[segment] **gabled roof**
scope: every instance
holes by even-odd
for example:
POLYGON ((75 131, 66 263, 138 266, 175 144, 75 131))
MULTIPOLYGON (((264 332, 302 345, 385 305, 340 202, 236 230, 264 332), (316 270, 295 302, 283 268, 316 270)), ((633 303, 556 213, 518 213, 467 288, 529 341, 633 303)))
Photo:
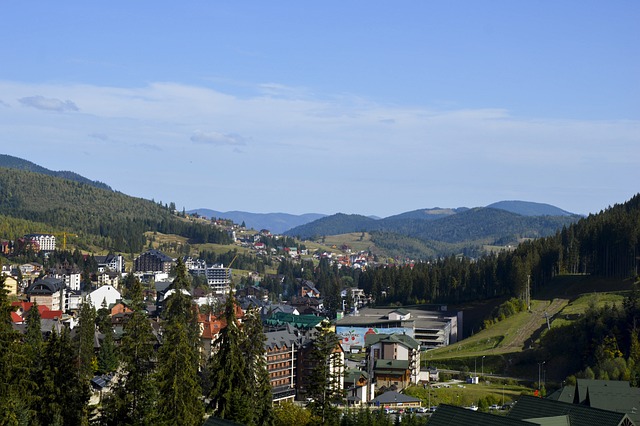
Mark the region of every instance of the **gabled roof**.
POLYGON ((297 344, 299 339, 296 335, 292 333, 288 330, 281 330, 283 331, 268 332, 264 333, 266 338, 264 345, 265 349, 274 349, 276 348, 281 349, 285 347, 291 348, 297 344))
POLYGON ((421 403, 421 399, 402 394, 394 391, 389 391, 382 394, 375 398, 372 402, 375 406, 379 403, 381 405, 387 404, 408 403, 414 403, 416 402, 421 403))
POLYGON ((378 372, 380 370, 409 370, 409 360, 391 360, 379 359, 375 361, 374 371, 378 372))
POLYGON ((632 421, 625 413, 619 413, 611 411, 594 408, 579 404, 573 404, 530 396, 522 395, 507 416, 510 418, 520 419, 520 420, 562 416, 569 416, 571 426, 590 426, 594 425, 603 426, 620 426, 625 419, 632 421))
POLYGON ((418 349, 420 345, 418 341, 406 334, 395 333, 397 334, 365 334, 365 347, 368 347, 380 342, 385 343, 396 343, 412 349, 418 349))
POLYGON ((448 405, 442 404, 441 403, 428 421, 429 426, 456 426, 460 425, 489 426, 532 426, 532 423, 517 419, 485 413, 478 411, 474 411, 460 407, 448 405))

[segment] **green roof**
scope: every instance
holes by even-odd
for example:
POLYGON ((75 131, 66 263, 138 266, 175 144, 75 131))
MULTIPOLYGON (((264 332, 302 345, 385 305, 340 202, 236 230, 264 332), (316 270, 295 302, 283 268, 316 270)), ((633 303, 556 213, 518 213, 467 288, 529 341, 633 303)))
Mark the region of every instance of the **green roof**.
POLYGON ((276 312, 264 322, 269 325, 279 326, 289 324, 297 328, 306 329, 317 327, 325 318, 312 315, 297 315, 280 312, 276 312))
POLYGON ((478 411, 474 411, 460 407, 440 404, 428 422, 428 426, 456 426, 460 425, 487 426, 532 426, 531 423, 521 420, 485 413, 478 411))
POLYGON ((403 345, 412 349, 418 349, 420 345, 418 341, 406 334, 402 333, 397 333, 393 334, 369 334, 365 335, 365 346, 368 347, 372 345, 376 344, 380 342, 397 343, 403 345))
POLYGON ((381 369, 390 370, 405 370, 409 369, 409 360, 393 360, 377 359, 375 363, 374 369, 376 372, 381 369))
POLYGON ((603 426, 619 426, 625 418, 630 419, 626 414, 594 408, 579 404, 573 404, 530 396, 522 395, 507 415, 508 417, 521 420, 565 416, 569 417, 571 426, 590 426, 594 425, 603 426))

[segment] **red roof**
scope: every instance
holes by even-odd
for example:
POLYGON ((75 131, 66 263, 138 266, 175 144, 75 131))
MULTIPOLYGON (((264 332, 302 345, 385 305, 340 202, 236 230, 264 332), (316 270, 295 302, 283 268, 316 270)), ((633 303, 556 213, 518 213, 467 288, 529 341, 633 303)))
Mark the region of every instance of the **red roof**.
POLYGON ((33 303, 32 302, 20 301, 15 301, 10 305, 13 307, 17 307, 25 313, 29 311, 33 305, 33 303))
POLYGON ((42 311, 41 314, 41 319, 58 319, 62 317, 63 313, 63 311, 59 310, 49 310, 47 309, 46 311, 42 311))
POLYGON ((15 312, 12 311, 11 314, 11 321, 14 323, 21 323, 23 322, 23 318, 15 312))

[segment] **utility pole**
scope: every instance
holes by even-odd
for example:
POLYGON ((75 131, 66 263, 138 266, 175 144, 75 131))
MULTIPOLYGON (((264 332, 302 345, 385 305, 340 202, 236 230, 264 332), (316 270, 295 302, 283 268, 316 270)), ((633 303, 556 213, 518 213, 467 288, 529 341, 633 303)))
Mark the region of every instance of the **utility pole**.
POLYGON ((485 356, 482 356, 481 365, 481 374, 484 378, 484 373, 483 364, 485 356))
POLYGON ((539 361, 538 366, 538 371, 538 390, 541 390, 541 366, 545 366, 543 365, 547 362, 545 361, 544 361, 540 363, 539 361))

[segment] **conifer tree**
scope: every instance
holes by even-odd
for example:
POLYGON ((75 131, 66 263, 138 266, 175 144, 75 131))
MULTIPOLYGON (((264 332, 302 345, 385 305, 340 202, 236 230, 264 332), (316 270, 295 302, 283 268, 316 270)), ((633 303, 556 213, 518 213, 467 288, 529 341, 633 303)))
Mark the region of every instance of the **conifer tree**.
POLYGON ((212 355, 210 362, 210 367, 212 388, 209 396, 211 408, 215 416, 248 425, 253 419, 250 398, 243 397, 244 390, 248 388, 247 369, 246 361, 241 350, 241 341, 240 330, 236 314, 236 306, 235 299, 231 290, 225 304, 221 320, 227 324, 220 332, 214 343, 217 352, 212 355))
POLYGON ((324 324, 312 344, 313 345, 310 355, 311 362, 314 367, 309 378, 308 391, 308 396, 314 400, 310 403, 310 407, 314 415, 321 418, 323 423, 336 423, 338 419, 338 412, 334 405, 343 401, 343 392, 340 382, 343 369, 337 350, 339 343, 339 337, 324 324))
POLYGON ((38 388, 38 384, 41 383, 43 371, 43 358, 44 342, 41 329, 41 318, 37 303, 34 302, 26 317, 26 330, 23 348, 25 358, 29 364, 28 370, 26 398, 25 398, 34 416, 39 408, 38 388))
POLYGON ((153 375, 155 354, 154 347, 155 337, 150 323, 145 312, 145 308, 142 295, 142 286, 139 280, 133 277, 130 289, 132 312, 124 326, 123 334, 120 347, 121 361, 121 371, 118 381, 114 386, 112 393, 103 404, 103 409, 100 417, 101 424, 108 425, 155 425, 155 410, 157 398, 156 386, 153 375))
POLYGON ((201 389, 198 377, 198 371, 200 355, 199 348, 199 330, 197 322, 197 311, 193 307, 190 296, 182 292, 190 287, 185 266, 179 258, 176 268, 176 277, 172 284, 174 292, 165 301, 165 321, 163 326, 162 345, 158 352, 158 367, 155 378, 158 384, 159 399, 158 404, 158 412, 161 424, 182 425, 201 425, 204 409, 201 399, 201 389))
POLYGON ((79 315, 79 329, 78 351, 78 362, 81 379, 88 382, 94 376, 94 363, 95 359, 94 350, 94 346, 96 334, 96 312, 89 299, 82 304, 79 315))
POLYGON ((255 424, 262 425, 267 425, 273 423, 272 398, 272 392, 265 353, 265 347, 266 337, 264 334, 260 313, 258 308, 252 306, 245 315, 242 329, 241 348, 244 357, 247 361, 248 387, 246 390, 248 397, 254 402, 253 407, 253 420, 255 424))
POLYGON ((8 291, 4 288, 5 276, 0 274, 0 424, 13 425, 17 425, 19 420, 17 410, 20 405, 20 396, 17 392, 18 390, 17 382, 19 375, 19 368, 17 355, 19 334, 12 329, 11 313, 13 310, 8 298, 8 291))
POLYGON ((98 364, 98 372, 103 373, 107 373, 115 371, 118 366, 118 355, 113 336, 113 332, 110 328, 103 331, 105 336, 100 347, 97 360, 98 364))
POLYGON ((43 359, 43 378, 42 383, 39 387, 39 396, 42 402, 41 408, 38 413, 38 419, 41 425, 82 425, 87 424, 88 413, 87 409, 90 395, 89 384, 78 367, 79 358, 70 339, 68 328, 62 328, 60 335, 54 330, 48 340, 45 349, 45 355, 43 359))

